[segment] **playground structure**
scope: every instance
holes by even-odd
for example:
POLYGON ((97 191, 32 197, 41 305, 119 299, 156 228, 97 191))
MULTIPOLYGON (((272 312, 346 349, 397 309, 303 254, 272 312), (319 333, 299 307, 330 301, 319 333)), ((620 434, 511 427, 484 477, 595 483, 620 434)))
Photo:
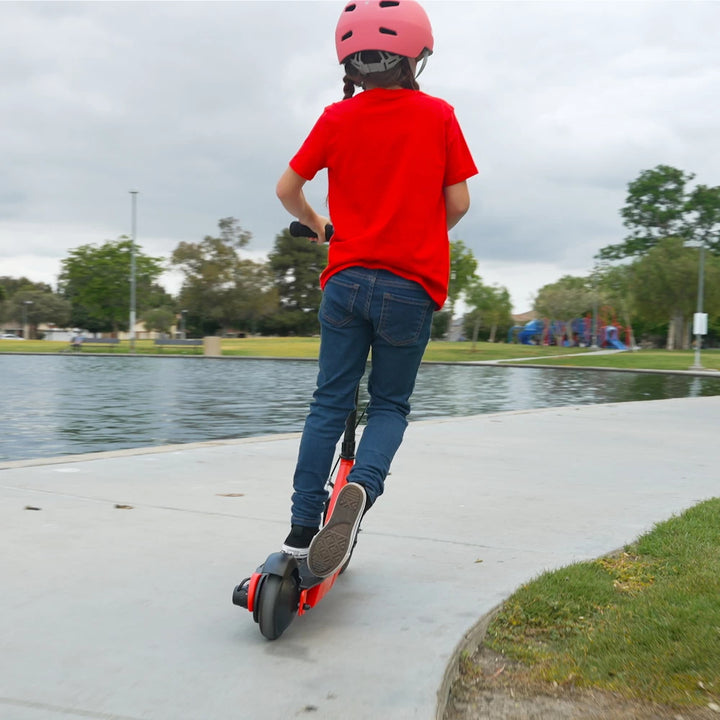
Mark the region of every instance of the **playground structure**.
MULTIPOLYGON (((539 319, 532 320, 524 325, 513 326, 508 333, 507 343, 519 343, 529 345, 561 345, 567 347, 588 347, 593 345, 593 316, 589 314, 584 317, 576 318, 569 322, 555 320, 539 319)), ((598 347, 626 350, 632 345, 631 327, 623 327, 618 324, 614 309, 607 307, 602 307, 598 315, 597 320, 596 343, 598 347), (624 343, 621 339, 620 332, 624 332, 624 343)))

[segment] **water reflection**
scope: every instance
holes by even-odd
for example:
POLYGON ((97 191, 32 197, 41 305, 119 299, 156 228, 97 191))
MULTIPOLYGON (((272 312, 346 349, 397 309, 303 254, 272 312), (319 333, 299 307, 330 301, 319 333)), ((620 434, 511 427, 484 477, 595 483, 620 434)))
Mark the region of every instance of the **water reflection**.
MULTIPOLYGON (((314 387, 316 368, 315 362, 262 360, 206 360, 202 358, 103 358, 75 356, 0 356, 0 461, 205 440, 300 431, 314 387)), ((720 380, 712 378, 589 371, 567 371, 476 366, 429 365, 421 367, 413 400, 412 420, 547 407, 720 394, 720 380)))

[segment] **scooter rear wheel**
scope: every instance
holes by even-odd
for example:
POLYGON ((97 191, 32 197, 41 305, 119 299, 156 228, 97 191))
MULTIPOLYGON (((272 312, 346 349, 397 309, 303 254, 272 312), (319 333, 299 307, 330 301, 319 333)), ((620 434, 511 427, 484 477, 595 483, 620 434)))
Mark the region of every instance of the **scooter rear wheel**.
POLYGON ((300 590, 298 582, 294 577, 285 578, 268 573, 260 591, 260 596, 257 600, 257 619, 262 635, 269 640, 274 640, 280 636, 293 620, 299 605, 300 590))

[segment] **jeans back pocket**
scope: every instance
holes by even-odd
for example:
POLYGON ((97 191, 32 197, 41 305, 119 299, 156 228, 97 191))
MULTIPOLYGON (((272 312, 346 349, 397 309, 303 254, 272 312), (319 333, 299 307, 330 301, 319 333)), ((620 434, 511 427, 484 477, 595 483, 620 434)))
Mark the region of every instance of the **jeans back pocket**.
POLYGON ((432 316, 432 302, 429 298, 411 297, 385 292, 383 296, 381 315, 378 328, 378 334, 388 343, 395 346, 404 346, 416 344, 420 341, 426 342, 432 316))
POLYGON ((341 327, 348 324, 352 320, 354 308, 360 285, 356 283, 350 283, 333 276, 327 282, 324 289, 319 313, 321 320, 336 327, 341 327))

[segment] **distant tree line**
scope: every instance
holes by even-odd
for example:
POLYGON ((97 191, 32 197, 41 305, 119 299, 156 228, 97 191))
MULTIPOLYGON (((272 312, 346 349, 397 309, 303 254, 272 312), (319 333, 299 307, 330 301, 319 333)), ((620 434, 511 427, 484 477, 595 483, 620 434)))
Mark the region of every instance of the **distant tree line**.
MULTIPOLYGON (((697 303, 699 252, 704 249, 704 309, 710 315, 710 339, 720 338, 720 187, 691 186, 695 176, 664 164, 643 172, 629 184, 625 205, 619 212, 629 233, 622 242, 600 249, 594 271, 585 277, 564 277, 538 290, 533 310, 542 317, 566 321, 612 307, 620 325, 633 328, 637 338, 665 344, 669 348, 687 348, 691 340, 692 315, 697 303)), ((290 236, 288 229, 279 232, 265 262, 249 260, 241 255, 253 238, 233 216, 218 220, 218 232, 197 242, 180 242, 168 259, 148 256, 135 246, 136 310, 148 330, 166 333, 180 326, 191 336, 236 333, 276 335, 310 335, 319 332, 317 316, 321 298, 318 278, 327 261, 327 247, 290 236), (179 271, 184 279, 175 297, 159 286, 159 277, 168 267, 179 271)), ((33 328, 43 323, 82 328, 95 333, 116 333, 128 330, 132 244, 128 237, 74 248, 62 262, 57 289, 22 278, 0 277, 0 322, 25 321, 33 328)), ((451 270, 446 308, 434 315, 432 338, 461 337, 471 341, 504 339, 513 324, 509 291, 503 286, 484 284, 477 272, 478 262, 462 240, 451 241, 451 270), (458 307, 465 310, 459 327, 451 325, 458 307)))
POLYGON ((702 307, 709 317, 708 342, 717 343, 720 338, 720 188, 691 184, 695 176, 667 165, 659 165, 643 172, 629 184, 625 205, 619 211, 629 232, 623 242, 605 247, 597 253, 595 270, 586 277, 565 277, 540 289, 533 308, 541 316, 565 321, 598 312, 598 308, 613 308, 619 324, 632 328, 636 339, 664 345, 669 349, 687 349, 692 341, 692 317, 697 308, 701 251, 703 256, 704 289, 702 307))
MULTIPOLYGON (((266 263, 243 259, 238 251, 249 243, 251 236, 233 217, 219 220, 219 232, 196 243, 180 242, 168 260, 146 255, 140 246, 135 246, 135 275, 137 316, 149 330, 166 333, 182 325, 190 337, 234 332, 278 334, 311 334, 317 331, 316 315, 320 297, 318 278, 326 259, 326 248, 290 236, 286 229, 279 235, 266 263), (157 281, 167 268, 175 268, 183 274, 182 286, 176 296, 169 294, 157 281)), ((81 246, 70 251, 62 261, 56 293, 49 285, 22 278, 0 277, 0 323, 15 321, 19 327, 25 319, 32 329, 43 323, 80 328, 93 333, 116 333, 129 330, 131 260, 132 245, 130 238, 122 237, 117 240, 81 246)))
MULTIPOLYGON (((225 334, 309 335, 320 332, 317 316, 321 299, 319 276, 327 262, 327 247, 290 236, 288 228, 279 233, 265 263, 242 258, 241 250, 249 245, 252 237, 234 217, 220 219, 217 234, 205 236, 200 242, 180 242, 168 259, 147 256, 139 245, 135 247, 136 314, 149 330, 169 334, 172 328, 181 328, 190 336, 225 334), (178 270, 184 279, 176 296, 169 294, 157 282, 166 268, 178 270)), ((71 250, 61 264, 56 293, 49 285, 20 278, 0 277, 0 322, 25 318, 37 336, 37 326, 43 323, 81 328, 93 333, 116 333, 128 330, 132 242, 124 236, 115 241, 86 245, 71 250)), ((485 326, 492 336, 499 325, 511 325, 509 292, 503 288, 487 288, 476 274, 477 262, 462 240, 451 242, 451 274, 448 310, 436 314, 433 330, 434 338, 447 335, 455 305, 462 298, 471 309, 472 335, 474 340, 485 326)))

